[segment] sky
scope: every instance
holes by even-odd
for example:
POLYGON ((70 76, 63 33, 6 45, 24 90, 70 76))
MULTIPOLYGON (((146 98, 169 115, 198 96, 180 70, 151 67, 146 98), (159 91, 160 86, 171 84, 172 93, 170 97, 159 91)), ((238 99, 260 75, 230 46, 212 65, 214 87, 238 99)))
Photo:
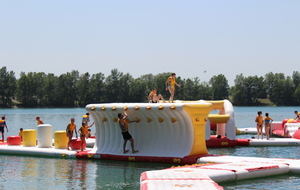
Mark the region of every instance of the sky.
POLYGON ((267 72, 283 73, 287 76, 292 76, 293 71, 299 71, 300 61, 300 0, 294 0, 153 0, 149 1, 143 0, 65 0, 61 1, 45 0, 0 0, 0 67, 6 66, 8 71, 14 71, 17 79, 21 72, 36 72, 53 73, 58 76, 77 69, 81 75, 87 72, 91 74, 102 73, 107 77, 113 68, 125 74, 129 73, 135 78, 148 74, 156 74, 168 72, 174 72, 183 79, 199 77, 200 82, 207 82, 214 76, 221 74, 226 77, 230 85, 234 85, 234 80, 238 74, 242 74, 246 77, 251 76, 264 76, 267 72))

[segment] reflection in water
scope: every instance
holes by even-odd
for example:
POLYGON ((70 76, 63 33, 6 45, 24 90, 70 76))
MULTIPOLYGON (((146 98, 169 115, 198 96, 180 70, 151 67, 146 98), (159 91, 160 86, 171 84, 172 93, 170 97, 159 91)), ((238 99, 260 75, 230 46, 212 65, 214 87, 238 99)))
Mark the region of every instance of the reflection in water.
POLYGON ((97 179, 96 180, 97 185, 96 183, 97 188, 110 189, 121 189, 126 190, 139 189, 139 178, 141 173, 145 171, 151 170, 162 169, 167 168, 172 166, 168 164, 158 164, 140 163, 128 162, 106 161, 99 161, 102 163, 97 166, 99 166, 96 172, 97 179))
POLYGON ((96 163, 91 161, 85 160, 76 160, 39 158, 33 157, 2 156, 0 156, 0 189, 22 189, 21 187, 27 187, 23 189, 86 189, 90 186, 95 187, 95 172, 97 167, 96 163))
POLYGON ((255 153, 256 153, 258 157, 269 158, 270 156, 270 152, 268 147, 255 147, 255 153))
POLYGON ((231 155, 235 153, 237 149, 235 148, 208 148, 208 150, 209 154, 224 155, 231 155))

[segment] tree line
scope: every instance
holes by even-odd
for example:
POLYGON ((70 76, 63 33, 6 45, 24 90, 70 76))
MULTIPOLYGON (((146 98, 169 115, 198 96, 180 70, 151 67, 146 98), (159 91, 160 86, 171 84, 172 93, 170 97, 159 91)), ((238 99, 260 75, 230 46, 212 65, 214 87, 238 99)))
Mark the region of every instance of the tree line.
MULTIPOLYGON (((130 102, 147 102, 147 97, 150 91, 154 88, 167 100, 170 92, 166 91, 165 81, 172 73, 161 73, 156 75, 150 74, 145 74, 138 78, 134 78, 128 73, 124 74, 116 69, 112 69, 110 74, 106 78, 102 72, 91 75, 88 73, 81 74, 75 70, 56 76, 52 73, 37 72, 21 73, 17 80, 13 71, 7 71, 6 67, 0 68, 0 107, 7 107, 84 107, 90 103, 130 102)), ((208 82, 204 81, 202 83, 198 77, 185 79, 177 77, 176 82, 180 84, 181 88, 176 88, 175 99, 184 100, 215 100, 230 99, 235 106, 248 106, 261 105, 260 99, 268 99, 278 106, 292 106, 300 105, 300 75, 298 71, 294 71, 292 77, 279 73, 267 73, 264 77, 252 76, 245 77, 241 74, 237 75, 234 81, 234 86, 230 87, 226 78, 223 74, 213 76, 208 82)))

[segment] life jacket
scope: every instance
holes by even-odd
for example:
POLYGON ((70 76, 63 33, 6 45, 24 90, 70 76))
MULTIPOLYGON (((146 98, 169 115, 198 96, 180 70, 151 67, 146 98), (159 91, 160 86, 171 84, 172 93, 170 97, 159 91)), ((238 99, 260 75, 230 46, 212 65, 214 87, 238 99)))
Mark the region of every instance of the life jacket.
POLYGON ((73 123, 69 123, 69 129, 70 131, 74 131, 74 130, 76 126, 77 125, 73 123))
POLYGON ((0 127, 5 127, 5 120, 0 120, 0 127))
POLYGON ((81 129, 81 135, 86 135, 88 131, 88 127, 84 126, 83 126, 79 129, 81 129))

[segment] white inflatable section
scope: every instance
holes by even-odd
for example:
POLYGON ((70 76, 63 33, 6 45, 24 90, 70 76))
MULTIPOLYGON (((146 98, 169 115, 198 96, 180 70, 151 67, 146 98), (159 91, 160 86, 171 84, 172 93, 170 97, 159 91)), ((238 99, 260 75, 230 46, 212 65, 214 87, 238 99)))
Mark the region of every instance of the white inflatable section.
MULTIPOLYGON (((235 140, 236 138, 236 128, 234 112, 233 106, 230 101, 225 99, 224 101, 223 99, 223 110, 219 110, 218 113, 220 115, 229 115, 230 117, 226 123, 218 123, 217 126, 217 135, 227 136, 227 138, 231 140, 235 140)), ((210 132, 211 134, 210 125, 211 123, 208 119, 206 123, 206 130, 205 128, 206 137, 205 135, 206 140, 209 140, 210 138, 210 132)))
POLYGON ((294 134, 300 127, 300 123, 285 123, 284 128, 284 129, 285 134, 289 134, 292 138, 294 134))
POLYGON ((140 190, 173 190, 182 189, 197 190, 201 189, 210 190, 223 190, 223 188, 216 183, 204 172, 197 169, 191 168, 179 168, 175 169, 160 170, 143 172, 140 178, 140 190))
POLYGON ((206 121, 205 132, 205 140, 209 140, 210 138, 211 133, 210 122, 209 120, 206 121))
MULTIPOLYGON (((183 157, 190 154, 194 141, 194 131, 193 124, 190 117, 184 109, 184 105, 188 103, 160 103, 156 104, 142 103, 110 103, 108 104, 90 104, 86 106, 86 110, 90 113, 94 120, 96 131, 96 143, 91 153, 102 154, 124 155, 123 152, 123 139, 119 125, 117 121, 117 117, 118 113, 122 113, 124 108, 127 108, 126 112, 129 120, 141 119, 139 123, 129 123, 129 132, 133 137, 135 144, 135 149, 140 151, 134 154, 136 156, 147 156, 170 157, 183 157), (160 117, 163 121, 159 121, 160 117), (163 107, 162 111, 160 108, 163 107)), ((130 141, 128 140, 126 149, 130 150, 126 155, 130 155, 131 153, 130 141)), ((212 104, 205 102, 199 103, 191 103, 191 105, 200 104, 205 104, 209 106, 212 104)), ((208 113, 206 113, 207 118, 208 113)))
POLYGON ((251 157, 247 157, 227 156, 218 156, 212 157, 214 156, 210 157, 203 157, 198 159, 197 162, 198 163, 204 163, 213 162, 218 164, 223 163, 227 163, 246 162, 267 163, 282 164, 289 166, 289 172, 291 173, 300 174, 300 161, 299 159, 295 159, 275 158, 269 158, 251 157))
POLYGON ((236 139, 236 126, 235 121, 234 110, 232 105, 230 101, 226 100, 224 100, 224 108, 225 114, 229 115, 230 117, 226 124, 225 128, 225 132, 228 139, 232 140, 236 139))
POLYGON ((286 159, 273 159, 267 158, 245 157, 223 156, 211 156, 207 157, 202 157, 198 159, 198 163, 205 163, 205 165, 201 164, 197 165, 198 164, 187 166, 170 168, 165 170, 147 171, 142 173, 140 178, 141 190, 154 190, 159 189, 159 190, 182 189, 224 189, 216 183, 243 180, 278 175, 283 174, 299 172, 299 166, 300 160, 286 159), (181 185, 185 183, 185 186, 181 185))

